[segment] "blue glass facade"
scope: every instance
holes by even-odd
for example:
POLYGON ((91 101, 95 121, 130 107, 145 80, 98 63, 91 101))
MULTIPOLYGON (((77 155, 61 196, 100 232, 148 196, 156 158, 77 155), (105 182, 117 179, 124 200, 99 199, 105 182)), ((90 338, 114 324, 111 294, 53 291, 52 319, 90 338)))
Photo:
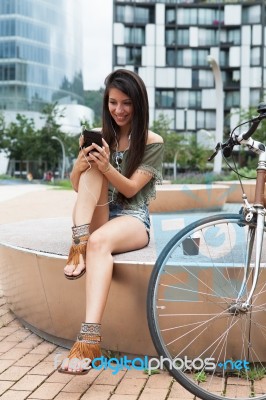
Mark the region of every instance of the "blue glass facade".
POLYGON ((41 111, 47 102, 59 102, 83 104, 82 57, 82 33, 81 29, 80 0, 1 0, 0 5, 0 110, 28 110, 41 111))

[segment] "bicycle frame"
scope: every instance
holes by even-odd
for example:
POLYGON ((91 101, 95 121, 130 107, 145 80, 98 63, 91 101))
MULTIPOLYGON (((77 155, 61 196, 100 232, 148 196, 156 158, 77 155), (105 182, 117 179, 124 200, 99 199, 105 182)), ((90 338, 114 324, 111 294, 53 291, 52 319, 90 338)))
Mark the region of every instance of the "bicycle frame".
POLYGON ((251 306, 251 300, 257 284, 260 268, 265 220, 265 205, 266 201, 264 193, 266 174, 266 154, 265 150, 260 150, 257 172, 255 191, 255 197, 253 206, 250 206, 246 198, 246 195, 243 195, 246 209, 248 212, 245 216, 246 221, 251 221, 254 214, 257 216, 257 223, 256 227, 250 227, 248 244, 246 258, 245 275, 235 304, 230 307, 230 311, 235 313, 248 311, 251 306), (255 232, 256 233, 255 264, 252 285, 246 301, 241 303, 240 299, 247 285, 247 281, 250 265, 251 254, 255 237, 255 232))

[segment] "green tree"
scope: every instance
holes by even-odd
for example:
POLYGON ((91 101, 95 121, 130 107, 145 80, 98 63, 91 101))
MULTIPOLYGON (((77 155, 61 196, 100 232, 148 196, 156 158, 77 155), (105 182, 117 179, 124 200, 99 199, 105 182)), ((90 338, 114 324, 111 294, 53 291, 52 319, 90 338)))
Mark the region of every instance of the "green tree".
POLYGON ((168 117, 161 113, 158 118, 158 119, 153 122, 153 124, 150 129, 162 136, 164 140, 165 149, 164 156, 164 162, 168 162, 173 163, 175 158, 178 165, 184 169, 187 169, 204 171, 206 168, 207 159, 209 155, 209 151, 205 150, 202 146, 198 145, 196 135, 187 135, 171 131, 170 126, 170 121, 168 117))
POLYGON ((55 136, 63 142, 65 150, 66 156, 71 159, 75 158, 78 152, 78 136, 71 137, 61 130, 61 125, 56 122, 56 118, 58 114, 56 104, 49 104, 44 107, 43 114, 44 123, 42 128, 37 130, 35 126, 34 121, 21 114, 17 114, 16 119, 7 126, 5 125, 3 117, 0 117, 0 127, 1 133, 0 148, 6 152, 11 160, 24 161, 34 161, 38 164, 38 168, 42 170, 42 174, 47 169, 54 171, 58 168, 58 164, 62 159, 62 149, 60 143, 51 137, 55 136))
POLYGON ((183 139, 182 135, 178 134, 175 132, 171 131, 170 127, 170 123, 171 123, 170 119, 162 113, 158 115, 158 119, 154 121, 151 127, 151 130, 163 137, 165 149, 164 154, 164 162, 173 162, 176 153, 179 151, 181 142, 183 139))

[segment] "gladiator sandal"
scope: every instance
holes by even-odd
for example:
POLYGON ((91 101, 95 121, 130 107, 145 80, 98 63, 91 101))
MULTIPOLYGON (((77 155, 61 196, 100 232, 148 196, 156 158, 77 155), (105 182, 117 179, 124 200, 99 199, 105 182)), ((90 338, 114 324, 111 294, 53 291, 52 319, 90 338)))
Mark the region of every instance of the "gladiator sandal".
MULTIPOLYGON (((64 368, 64 361, 58 369, 58 372, 75 375, 83 375, 88 373, 91 367, 87 365, 94 359, 102 356, 100 345, 101 341, 100 328, 101 330, 101 324, 95 323, 82 323, 80 332, 77 337, 77 341, 76 341, 71 349, 67 359, 68 363, 67 367, 71 369, 69 370, 64 368), (75 368, 79 369, 75 371, 71 370, 75 368)), ((95 362, 95 366, 98 366, 101 362, 101 360, 95 362)))
MULTIPOLYGON (((89 232, 89 224, 86 224, 78 226, 73 226, 72 229, 72 237, 73 241, 70 249, 68 259, 66 265, 74 265, 76 269, 80 262, 80 255, 84 256, 83 257, 84 263, 85 266, 86 256, 86 248, 90 233, 89 232)), ((79 278, 86 272, 86 268, 85 268, 77 275, 68 275, 64 273, 65 277, 70 280, 74 280, 79 278)))

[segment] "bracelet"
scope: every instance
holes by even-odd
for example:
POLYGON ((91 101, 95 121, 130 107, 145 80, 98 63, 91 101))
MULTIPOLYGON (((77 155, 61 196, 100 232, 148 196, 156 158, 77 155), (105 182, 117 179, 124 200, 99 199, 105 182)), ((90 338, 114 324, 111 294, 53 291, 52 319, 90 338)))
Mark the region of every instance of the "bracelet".
POLYGON ((107 173, 110 169, 110 164, 109 162, 108 166, 105 171, 102 171, 103 174, 107 173))

